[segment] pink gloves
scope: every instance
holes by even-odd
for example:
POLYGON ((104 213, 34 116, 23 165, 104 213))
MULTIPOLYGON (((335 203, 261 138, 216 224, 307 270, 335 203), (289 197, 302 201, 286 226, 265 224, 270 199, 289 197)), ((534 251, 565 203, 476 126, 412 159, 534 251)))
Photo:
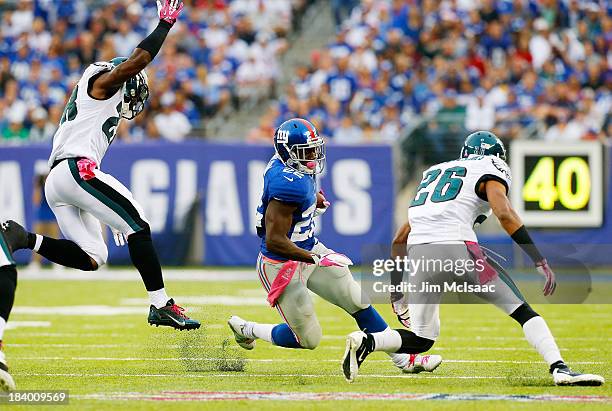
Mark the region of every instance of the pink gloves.
POLYGON ((325 255, 319 255, 313 254, 312 257, 317 265, 323 267, 331 267, 335 266, 340 267, 346 267, 352 265, 353 263, 348 257, 343 254, 337 253, 330 253, 325 255))
POLYGON ((182 0, 157 0, 158 15, 160 19, 169 23, 173 25, 176 21, 180 13, 183 9, 184 5, 182 0))
POLYGON ((546 281, 543 291, 544 295, 547 296, 551 295, 554 293, 556 286, 556 279, 554 273, 549 266, 546 259, 544 259, 536 263, 536 269, 538 273, 545 277, 546 281))

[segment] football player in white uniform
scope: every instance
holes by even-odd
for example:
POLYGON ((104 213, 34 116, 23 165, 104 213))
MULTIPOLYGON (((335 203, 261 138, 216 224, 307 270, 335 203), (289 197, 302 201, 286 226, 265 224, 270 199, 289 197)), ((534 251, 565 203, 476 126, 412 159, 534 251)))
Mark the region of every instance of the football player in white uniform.
MULTIPOLYGON (((565 364, 555 341, 544 319, 536 313, 524 299, 517 287, 499 265, 485 255, 478 244, 473 227, 493 212, 503 228, 533 261, 538 272, 545 277, 544 295, 552 295, 556 286, 555 275, 534 244, 520 219, 506 196, 511 183, 511 174, 506 162, 506 154, 502 142, 491 132, 479 131, 468 135, 459 159, 435 165, 425 171, 409 211, 409 221, 396 234, 393 245, 401 245, 407 253, 408 261, 433 261, 441 259, 455 261, 473 261, 472 268, 460 278, 473 287, 477 296, 497 306, 521 325, 527 340, 547 362, 556 385, 601 385, 605 380, 599 375, 575 373, 565 364)), ((347 337, 343 366, 344 377, 350 382, 357 376, 358 368, 370 352, 377 351, 417 354, 428 351, 433 345, 440 331, 439 306, 443 291, 411 294, 409 300, 394 298, 394 310, 404 325, 409 321, 411 330, 400 329, 384 333, 353 332, 347 337)), ((422 264, 420 268, 413 265, 409 282, 417 291, 422 290, 421 286, 437 282, 441 279, 460 275, 456 269, 450 273, 439 268, 432 269, 422 264)))
POLYGON ((62 116, 59 127, 53 139, 53 147, 49 162, 50 172, 45 185, 45 194, 66 240, 53 239, 27 231, 13 220, 4 225, 4 235, 12 250, 29 248, 55 263, 86 271, 95 271, 107 262, 108 253, 100 223, 112 228, 118 245, 124 245, 126 238, 132 262, 140 273, 151 300, 148 322, 152 325, 183 329, 199 329, 200 323, 187 317, 182 310, 166 293, 160 264, 152 241, 150 227, 141 207, 126 187, 112 176, 101 171, 99 167, 106 152, 115 137, 121 118, 132 119, 143 111, 149 92, 145 68, 155 57, 184 6, 181 0, 157 1, 160 21, 155 30, 140 43, 129 58, 116 58, 109 62, 97 62, 88 67, 74 89, 62 116))

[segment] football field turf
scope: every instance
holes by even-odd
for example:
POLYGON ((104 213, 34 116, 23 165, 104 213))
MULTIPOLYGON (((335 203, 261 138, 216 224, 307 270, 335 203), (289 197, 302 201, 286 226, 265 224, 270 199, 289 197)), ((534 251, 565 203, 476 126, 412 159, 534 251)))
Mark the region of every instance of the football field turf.
MULTIPOLYGON (((147 326, 148 301, 137 272, 131 272, 129 281, 78 281, 65 279, 72 271, 55 280, 39 279, 52 271, 43 270, 38 279, 22 278, 18 286, 15 309, 5 335, 7 358, 19 390, 69 390, 69 404, 49 407, 53 409, 129 410, 214 408, 297 409, 327 408, 378 409, 382 407, 418 407, 422 409, 566 409, 580 407, 591 409, 612 409, 612 391, 610 383, 601 387, 555 387, 545 365, 524 339, 520 326, 493 307, 485 305, 446 305, 441 308, 441 336, 431 352, 442 354, 445 362, 432 374, 406 375, 397 370, 383 353, 374 353, 366 361, 356 382, 352 384, 345 383, 340 367, 345 335, 356 328, 353 320, 341 310, 316 297, 315 303, 324 336, 320 346, 314 351, 282 349, 258 340, 254 351, 244 351, 235 344, 226 322, 231 313, 262 322, 278 323, 278 313, 267 306, 262 288, 256 280, 228 281, 175 281, 172 274, 167 275, 166 286, 171 296, 188 309, 188 315, 204 321, 203 327, 198 331, 184 332, 147 326)), ((612 305, 586 305, 536 305, 535 309, 543 315, 556 337, 565 359, 574 369, 601 374, 610 381, 612 305)), ((392 327, 398 327, 388 304, 377 307, 392 327)), ((232 279, 233 271, 219 271, 214 279, 226 275, 232 279)))

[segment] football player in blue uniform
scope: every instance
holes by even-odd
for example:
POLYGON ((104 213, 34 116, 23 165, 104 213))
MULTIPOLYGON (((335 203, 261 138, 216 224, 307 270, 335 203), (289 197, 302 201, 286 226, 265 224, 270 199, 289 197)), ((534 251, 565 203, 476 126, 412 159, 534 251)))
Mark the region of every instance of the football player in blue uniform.
MULTIPOLYGON (((277 309, 282 319, 281 324, 262 324, 244 320, 237 316, 232 316, 228 323, 235 336, 236 341, 242 348, 250 350, 254 348, 256 339, 261 339, 278 346, 300 349, 315 349, 322 339, 322 330, 315 313, 309 290, 331 303, 340 307, 355 319, 360 329, 375 332, 391 331, 386 323, 363 295, 359 285, 353 278, 348 267, 353 264, 349 258, 326 247, 314 236, 314 217, 323 213, 329 205, 322 193, 317 190, 316 175, 323 171, 325 164, 325 142, 311 122, 303 119, 295 118, 282 123, 276 131, 274 138, 275 154, 268 164, 264 174, 264 186, 261 204, 258 208, 258 234, 261 239, 261 246, 257 264, 259 278, 268 295, 268 303, 277 309)), ((405 372, 433 371, 441 362, 441 357, 432 355, 413 358, 405 354, 391 354, 394 364, 405 372)))

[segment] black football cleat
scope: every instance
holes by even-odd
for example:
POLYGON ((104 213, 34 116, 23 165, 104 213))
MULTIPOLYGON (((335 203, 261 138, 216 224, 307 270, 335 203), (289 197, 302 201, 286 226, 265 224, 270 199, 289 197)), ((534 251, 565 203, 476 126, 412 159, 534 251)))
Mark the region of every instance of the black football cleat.
POLYGON ((152 305, 150 306, 150 310, 148 318, 148 322, 150 325, 161 326, 168 326, 180 330, 191 330, 200 328, 200 322, 196 320, 191 319, 184 314, 185 309, 175 304, 173 299, 170 299, 164 307, 159 308, 159 309, 152 305))
POLYGON ((567 365, 563 364, 552 371, 552 374, 555 385, 562 386, 599 386, 605 383, 604 377, 594 374, 583 374, 572 371, 567 365))
POLYGON ((26 229, 16 222, 12 220, 8 220, 0 225, 0 229, 10 249, 11 253, 17 250, 22 249, 28 249, 28 233, 26 229))

